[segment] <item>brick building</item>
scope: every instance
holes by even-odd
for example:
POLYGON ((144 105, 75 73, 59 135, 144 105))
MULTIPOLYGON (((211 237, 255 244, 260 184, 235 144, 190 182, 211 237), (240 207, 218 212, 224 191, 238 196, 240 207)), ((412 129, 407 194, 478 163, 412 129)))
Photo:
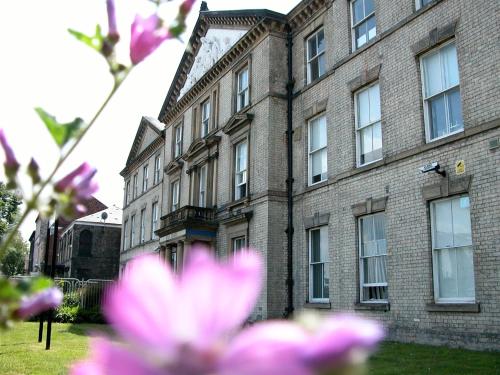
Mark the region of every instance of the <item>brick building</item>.
POLYGON ((182 59, 158 118, 164 125, 164 173, 161 185, 161 224, 156 232, 163 256, 179 268, 191 243, 202 242, 212 246, 221 258, 247 244, 261 251, 266 263, 265 286, 252 319, 279 317, 300 309, 356 311, 384 322, 392 339, 484 349, 500 349, 500 203, 499 190, 500 106, 498 23, 499 2, 492 0, 473 2, 466 0, 304 0, 286 15, 265 10, 209 11, 204 3, 187 51, 182 59))

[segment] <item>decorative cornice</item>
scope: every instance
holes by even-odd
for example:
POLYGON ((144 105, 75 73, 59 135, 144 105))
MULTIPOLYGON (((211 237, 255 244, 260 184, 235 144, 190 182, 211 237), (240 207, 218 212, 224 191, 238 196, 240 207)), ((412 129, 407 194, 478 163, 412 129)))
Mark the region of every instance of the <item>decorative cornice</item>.
POLYGON ((234 132, 247 123, 251 123, 254 117, 254 114, 246 112, 247 113, 237 113, 233 115, 222 129, 225 134, 230 134, 234 132))
POLYGON ((134 159, 129 160, 126 166, 120 173, 121 176, 125 178, 132 171, 138 167, 148 158, 164 145, 164 130, 161 136, 158 137, 152 142, 138 155, 133 158, 134 159))
POLYGON ((176 159, 172 161, 164 168, 164 171, 166 174, 171 175, 175 173, 177 171, 182 169, 184 163, 183 161, 179 159, 176 159))
POLYGON ((298 29, 305 23, 320 9, 325 5, 331 3, 331 0, 311 0, 309 1, 303 1, 287 15, 288 22, 292 30, 298 29))

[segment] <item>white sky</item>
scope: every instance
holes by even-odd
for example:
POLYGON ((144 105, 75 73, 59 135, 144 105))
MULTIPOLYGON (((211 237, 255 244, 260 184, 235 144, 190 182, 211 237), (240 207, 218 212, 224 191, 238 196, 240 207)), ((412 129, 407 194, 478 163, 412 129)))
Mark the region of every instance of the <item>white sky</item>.
MULTIPOLYGON (((0 123, 14 149, 18 159, 24 167, 32 156, 40 163, 42 175, 46 175, 52 170, 59 151, 43 124, 33 109, 39 106, 56 116, 58 120, 68 122, 77 116, 89 121, 110 90, 112 81, 103 58, 67 33, 69 27, 92 35, 97 22, 103 26, 103 33, 107 31, 105 0, 34 0, 14 1, 0 1, 0 123)), ((132 72, 82 143, 58 175, 63 175, 85 160, 98 169, 97 180, 101 189, 95 196, 108 206, 115 204, 122 207, 123 180, 119 174, 125 163, 142 115, 157 117, 185 48, 180 41, 168 41, 132 72)), ((120 55, 123 62, 128 60, 128 41, 131 23, 136 12, 145 15, 152 11, 152 4, 145 0, 116 0, 118 26, 122 35, 120 55)), ((265 8, 283 13, 289 12, 300 0, 209 0, 208 5, 211 10, 265 8)), ((201 1, 197 1, 188 20, 188 29, 183 39, 188 40, 197 17, 201 1)), ((173 18, 180 1, 175 0, 162 6, 162 15, 173 18)), ((22 227, 23 238, 27 239, 35 228, 34 221, 37 215, 32 215, 22 227)), ((3 152, 0 159, 3 164, 3 152)))

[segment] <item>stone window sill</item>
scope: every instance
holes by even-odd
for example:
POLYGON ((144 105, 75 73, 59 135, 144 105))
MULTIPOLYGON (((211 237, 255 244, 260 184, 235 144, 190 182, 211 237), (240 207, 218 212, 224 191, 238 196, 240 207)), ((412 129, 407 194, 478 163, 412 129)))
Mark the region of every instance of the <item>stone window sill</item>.
POLYGON ((327 302, 321 303, 312 303, 306 302, 303 307, 306 309, 331 309, 331 303, 327 302))
POLYGON ((427 303, 426 306, 426 311, 431 312, 451 312, 474 313, 480 313, 480 303, 456 303, 452 304, 448 303, 427 303))
POLYGON ((386 312, 390 310, 390 304, 388 303, 355 303, 354 308, 354 310, 365 311, 384 311, 386 312))

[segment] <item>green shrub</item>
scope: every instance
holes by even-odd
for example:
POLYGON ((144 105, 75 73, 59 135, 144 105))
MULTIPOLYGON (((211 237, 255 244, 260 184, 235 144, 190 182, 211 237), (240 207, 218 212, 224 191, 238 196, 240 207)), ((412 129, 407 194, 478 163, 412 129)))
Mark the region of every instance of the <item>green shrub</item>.
POLYGON ((69 293, 65 294, 63 299, 62 306, 71 307, 75 307, 79 306, 80 300, 79 294, 75 292, 71 292, 73 293, 69 293))
POLYGON ((98 308, 97 306, 89 309, 79 309, 78 314, 78 318, 80 322, 101 324, 106 322, 101 312, 99 306, 98 308))
POLYGON ((67 306, 61 305, 56 311, 54 317, 54 321, 62 323, 76 323, 80 322, 79 319, 79 310, 80 310, 78 306, 67 306))

